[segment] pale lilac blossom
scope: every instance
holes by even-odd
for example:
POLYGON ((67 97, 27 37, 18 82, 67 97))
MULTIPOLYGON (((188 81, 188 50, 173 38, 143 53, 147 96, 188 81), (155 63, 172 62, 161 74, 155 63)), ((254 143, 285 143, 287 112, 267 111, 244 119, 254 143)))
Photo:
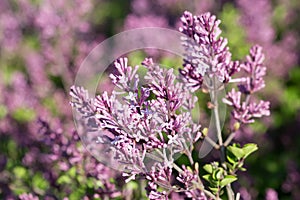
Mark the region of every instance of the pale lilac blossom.
POLYGON ((254 118, 259 118, 263 116, 269 116, 270 114, 270 110, 269 112, 270 107, 270 103, 262 100, 258 103, 252 102, 241 101, 241 97, 242 93, 239 91, 235 91, 235 89, 232 89, 223 100, 223 102, 230 106, 234 107, 233 108, 232 114, 233 118, 242 123, 252 123, 254 122, 254 118))
POLYGON ((241 64, 241 68, 246 72, 247 77, 245 77, 245 83, 238 85, 240 91, 245 94, 250 94, 258 91, 265 87, 265 83, 263 78, 266 74, 266 68, 264 64, 263 64, 265 57, 263 53, 262 52, 262 47, 256 45, 252 47, 250 51, 250 55, 247 56, 247 60, 245 63, 241 64))
POLYGON ((86 90, 80 87, 73 86, 70 93, 73 98, 71 105, 78 111, 87 127, 87 131, 92 129, 86 121, 91 120, 95 120, 98 127, 92 127, 99 130, 107 130, 113 135, 109 138, 98 138, 98 143, 110 143, 112 149, 114 149, 114 159, 125 166, 123 175, 128 179, 126 181, 134 180, 139 176, 144 176, 148 177, 150 190, 149 193, 149 199, 168 198, 168 193, 156 191, 158 185, 168 186, 171 193, 172 186, 169 177, 172 170, 173 155, 190 151, 190 145, 197 141, 202 136, 199 125, 194 124, 190 112, 194 108, 197 98, 192 96, 182 83, 176 81, 176 77, 173 73, 172 69, 167 70, 161 68, 150 58, 145 59, 141 64, 148 70, 145 77, 146 83, 139 88, 138 66, 134 67, 128 66, 128 58, 120 58, 114 63, 118 73, 110 75, 113 83, 117 86, 118 90, 114 91, 109 96, 107 92, 90 99, 86 90), (145 158, 152 159, 150 166, 155 162, 151 168, 145 160, 145 158), (155 96, 150 98, 151 93, 155 96))
POLYGON ((273 189, 272 188, 268 188, 266 191, 266 195, 265 199, 268 200, 278 200, 278 196, 277 192, 273 189))
POLYGON ((238 71, 239 71, 239 63, 231 61, 231 54, 227 45, 227 39, 220 36, 221 32, 219 25, 222 22, 213 15, 208 12, 199 16, 194 16, 189 12, 186 11, 181 18, 182 26, 178 29, 187 36, 182 38, 186 52, 186 57, 184 60, 184 68, 180 71, 185 81, 192 89, 194 91, 201 87, 204 75, 208 75, 209 77, 216 76, 220 82, 226 83, 230 81, 232 75, 238 71))

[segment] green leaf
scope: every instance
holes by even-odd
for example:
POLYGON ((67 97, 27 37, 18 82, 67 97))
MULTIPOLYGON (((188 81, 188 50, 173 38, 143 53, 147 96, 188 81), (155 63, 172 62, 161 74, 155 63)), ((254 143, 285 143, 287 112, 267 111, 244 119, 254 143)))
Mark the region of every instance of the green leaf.
POLYGON ((0 104, 0 119, 3 119, 6 115, 8 113, 7 108, 3 105, 0 104))
POLYGON ((242 171, 246 171, 246 168, 242 167, 238 170, 242 171))
POLYGON ((53 97, 49 97, 44 99, 43 99, 42 103, 44 107, 46 107, 54 116, 58 116, 59 115, 59 111, 57 107, 57 101, 56 103, 53 97))
POLYGON ((104 183, 103 185, 102 181, 98 180, 96 180, 96 186, 103 188, 104 187, 104 183))
POLYGON ((76 167, 74 166, 68 170, 67 173, 70 177, 75 178, 76 176, 76 167))
POLYGON ((92 178, 88 178, 86 182, 86 184, 88 187, 89 188, 93 188, 95 185, 94 180, 92 178))
POLYGON ((244 157, 245 155, 245 154, 242 148, 241 148, 234 146, 228 146, 227 149, 234 154, 234 156, 238 159, 240 159, 244 157))
POLYGON ((139 187, 138 183, 133 181, 131 181, 126 184, 126 188, 130 189, 131 190, 137 190, 139 187))
POLYGON ((20 184, 21 183, 17 184, 14 184, 14 183, 9 186, 13 192, 14 194, 19 195, 23 194, 24 193, 28 192, 29 189, 25 186, 20 184))
POLYGON ((45 191, 49 186, 49 184, 47 180, 43 177, 41 173, 37 173, 33 176, 32 181, 32 183, 34 191, 39 194, 43 195, 45 191))
POLYGON ((221 168, 219 168, 213 172, 212 177, 214 180, 220 180, 222 176, 224 170, 221 168))
POLYGON ((211 182, 211 175, 209 174, 204 175, 202 176, 204 180, 205 179, 207 182, 211 182))
POLYGON ((226 175, 222 181, 220 182, 220 186, 223 187, 237 180, 237 177, 236 177, 232 175, 226 175))
POLYGON ((248 157, 250 154, 258 150, 258 148, 256 144, 250 143, 245 145, 244 146, 242 149, 245 155, 244 154, 244 158, 248 157))
POLYGON ((66 175, 63 175, 59 177, 57 181, 58 184, 68 184, 72 182, 72 181, 70 177, 66 175))
POLYGON ((216 193, 220 190, 218 188, 210 187, 208 188, 214 193, 216 193))
POLYGON ((212 174, 213 170, 213 168, 211 164, 207 164, 203 166, 203 169, 210 174, 212 174))
POLYGON ((244 164, 244 162, 240 162, 237 166, 238 169, 242 168, 244 164))
POLYGON ((22 107, 17 109, 12 113, 12 117, 17 121, 23 123, 29 122, 34 120, 36 116, 36 114, 34 110, 30 108, 28 108, 22 107))
POLYGON ((76 178, 77 181, 81 183, 86 181, 84 176, 80 175, 79 174, 76 178))
POLYGON ((227 160, 232 164, 235 164, 237 161, 238 163, 238 161, 232 152, 228 151, 227 150, 226 158, 227 156, 227 160))
POLYGON ((16 166, 13 170, 13 172, 17 178, 21 179, 25 179, 28 175, 28 173, 27 169, 21 166, 16 166))
POLYGON ((230 171, 233 171, 234 170, 233 165, 229 164, 231 163, 226 162, 226 166, 228 167, 230 171))
POLYGON ((70 194, 69 199, 72 200, 82 199, 82 197, 83 197, 85 193, 84 189, 80 188, 79 188, 75 190, 70 194))

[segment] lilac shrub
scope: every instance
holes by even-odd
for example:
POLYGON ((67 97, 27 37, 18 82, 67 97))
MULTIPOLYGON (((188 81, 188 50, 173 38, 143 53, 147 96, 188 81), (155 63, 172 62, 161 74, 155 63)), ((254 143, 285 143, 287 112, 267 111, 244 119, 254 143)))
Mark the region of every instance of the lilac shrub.
POLYGON ((257 145, 250 143, 242 146, 232 142, 240 126, 245 126, 259 118, 270 115, 269 101, 258 101, 254 94, 266 86, 263 79, 266 74, 266 68, 263 63, 264 55, 260 46, 256 45, 252 47, 245 61, 235 61, 231 59, 231 54, 227 45, 227 39, 220 36, 221 31, 219 27, 220 21, 213 15, 207 12, 197 17, 186 11, 181 18, 182 25, 179 30, 186 36, 182 38, 182 43, 186 51, 183 66, 178 77, 174 74, 173 69, 163 69, 150 58, 145 58, 141 65, 146 68, 145 83, 141 83, 141 78, 138 73, 139 66, 131 67, 126 57, 116 60, 114 64, 117 71, 109 76, 116 88, 110 95, 106 92, 95 97, 89 97, 87 90, 79 86, 72 86, 70 94, 72 98, 71 105, 76 110, 84 127, 85 135, 99 133, 97 140, 91 141, 96 145, 109 145, 108 150, 104 154, 110 155, 119 166, 127 182, 143 178, 147 180, 146 190, 149 199, 168 199, 176 193, 180 194, 175 198, 208 199, 219 199, 225 197, 224 190, 226 190, 228 199, 240 199, 240 194, 233 191, 231 183, 238 179, 237 172, 245 169, 243 165, 247 157, 257 149, 257 145), (201 90, 210 92, 211 100, 207 107, 213 110, 213 120, 217 130, 212 130, 219 140, 217 144, 203 125, 193 121, 192 112, 198 99, 194 92, 201 90), (199 161, 192 153, 199 150, 194 145, 207 140, 213 148, 220 152, 220 159, 203 165, 204 174, 200 168, 199 161), (232 114, 229 121, 235 121, 231 127, 229 136, 223 141, 224 134, 221 128, 221 104, 226 104, 232 108, 232 114), (178 165, 176 159, 184 154, 188 159, 190 164, 178 165), (225 87, 233 88, 224 97, 220 96, 220 92, 225 87), (99 134, 106 131, 110 134, 104 135, 99 134), (218 101, 221 97, 222 101, 218 101))
POLYGON ((71 117, 71 110, 68 106, 67 93, 64 89, 69 87, 77 67, 100 38, 102 33, 97 33, 98 38, 94 37, 94 31, 88 15, 93 11, 92 1, 41 1, 35 2, 27 0, 13 1, 2 0, 0 4, 0 49, 1 53, 0 108, 1 165, 0 176, 0 199, 17 199, 18 194, 29 193, 20 196, 21 199, 35 198, 52 199, 62 199, 66 197, 72 197, 89 199, 100 198, 114 198, 121 195, 122 191, 109 179, 115 177, 118 181, 118 176, 113 172, 95 159, 90 157, 81 144, 77 133, 74 129, 71 117))

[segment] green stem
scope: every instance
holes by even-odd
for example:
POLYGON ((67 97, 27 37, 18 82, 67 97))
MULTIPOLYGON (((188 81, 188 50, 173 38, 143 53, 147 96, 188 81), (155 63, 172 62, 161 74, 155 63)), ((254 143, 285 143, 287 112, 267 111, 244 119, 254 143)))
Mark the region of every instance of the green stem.
POLYGON ((210 143, 216 150, 217 148, 217 150, 221 147, 207 135, 206 137, 205 135, 205 138, 209 144, 210 143))
POLYGON ((224 143, 224 146, 227 147, 234 138, 236 134, 236 132, 232 132, 228 137, 224 143))
POLYGON ((229 200, 234 200, 234 193, 232 189, 230 184, 229 183, 226 187, 227 195, 229 200))
POLYGON ((183 171, 177 164, 173 163, 173 165, 174 169, 175 169, 180 173, 184 172, 183 171))
POLYGON ((213 94, 214 106, 214 110, 213 108, 214 112, 215 120, 217 131, 218 141, 220 146, 223 146, 223 143, 221 131, 219 115, 218 108, 218 92, 216 86, 216 77, 214 77, 213 87, 214 89, 213 93, 214 95, 213 94))
POLYGON ((185 149, 185 153, 187 156, 189 160, 191 165, 195 164, 194 163, 192 156, 192 150, 191 152, 184 141, 183 144, 185 149))
MULTIPOLYGON (((217 80, 215 76, 213 78, 213 85, 214 91, 213 91, 214 113, 216 126, 218 139, 219 144, 221 153, 221 161, 222 165, 224 162, 224 165, 223 165, 225 169, 227 168, 225 164, 226 157, 225 152, 225 148, 223 142, 222 134, 221 131, 219 114, 218 109, 218 90, 216 86, 217 82, 216 82, 217 80)), ((229 200, 234 200, 234 193, 231 187, 231 183, 226 186, 227 195, 229 200)))

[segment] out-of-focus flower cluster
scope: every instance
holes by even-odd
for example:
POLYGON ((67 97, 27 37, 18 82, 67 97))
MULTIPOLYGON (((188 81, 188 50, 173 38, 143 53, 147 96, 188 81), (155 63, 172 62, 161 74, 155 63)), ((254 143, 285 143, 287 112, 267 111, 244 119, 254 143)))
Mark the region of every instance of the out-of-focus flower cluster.
POLYGON ((83 180, 81 184, 87 181, 88 177, 96 177, 103 185, 95 190, 93 194, 86 194, 85 197, 87 199, 99 197, 105 198, 107 197, 114 198, 120 196, 121 192, 116 189, 114 184, 111 183, 109 179, 110 177, 114 177, 115 175, 109 168, 98 162, 97 162, 95 158, 91 158, 89 153, 82 147, 77 147, 80 140, 78 133, 74 131, 72 132, 71 137, 68 137, 62 133, 62 129, 60 128, 56 131, 52 130, 47 122, 41 119, 40 118, 38 122, 40 126, 39 133, 42 135, 41 140, 44 144, 50 148, 50 152, 45 152, 43 156, 47 159, 47 168, 59 167, 59 171, 46 170, 44 175, 51 183, 56 184, 60 180, 64 180, 62 174, 56 173, 60 171, 65 172, 69 172, 73 169, 81 169, 82 171, 77 173, 82 173, 83 180))
POLYGON ((20 195, 20 199, 32 199, 36 198, 51 199, 59 199, 72 197, 89 199, 100 198, 114 198, 121 195, 121 192, 110 179, 117 176, 108 168, 89 156, 80 143, 78 135, 74 130, 71 110, 68 106, 68 97, 64 90, 70 85, 74 77, 76 69, 101 36, 93 31, 89 15, 93 10, 92 1, 29 1, 25 0, 17 1, 5 1, 0 2, 0 66, 1 79, 0 84, 0 132, 1 142, 0 199, 17 199, 18 194, 29 193, 20 195))

